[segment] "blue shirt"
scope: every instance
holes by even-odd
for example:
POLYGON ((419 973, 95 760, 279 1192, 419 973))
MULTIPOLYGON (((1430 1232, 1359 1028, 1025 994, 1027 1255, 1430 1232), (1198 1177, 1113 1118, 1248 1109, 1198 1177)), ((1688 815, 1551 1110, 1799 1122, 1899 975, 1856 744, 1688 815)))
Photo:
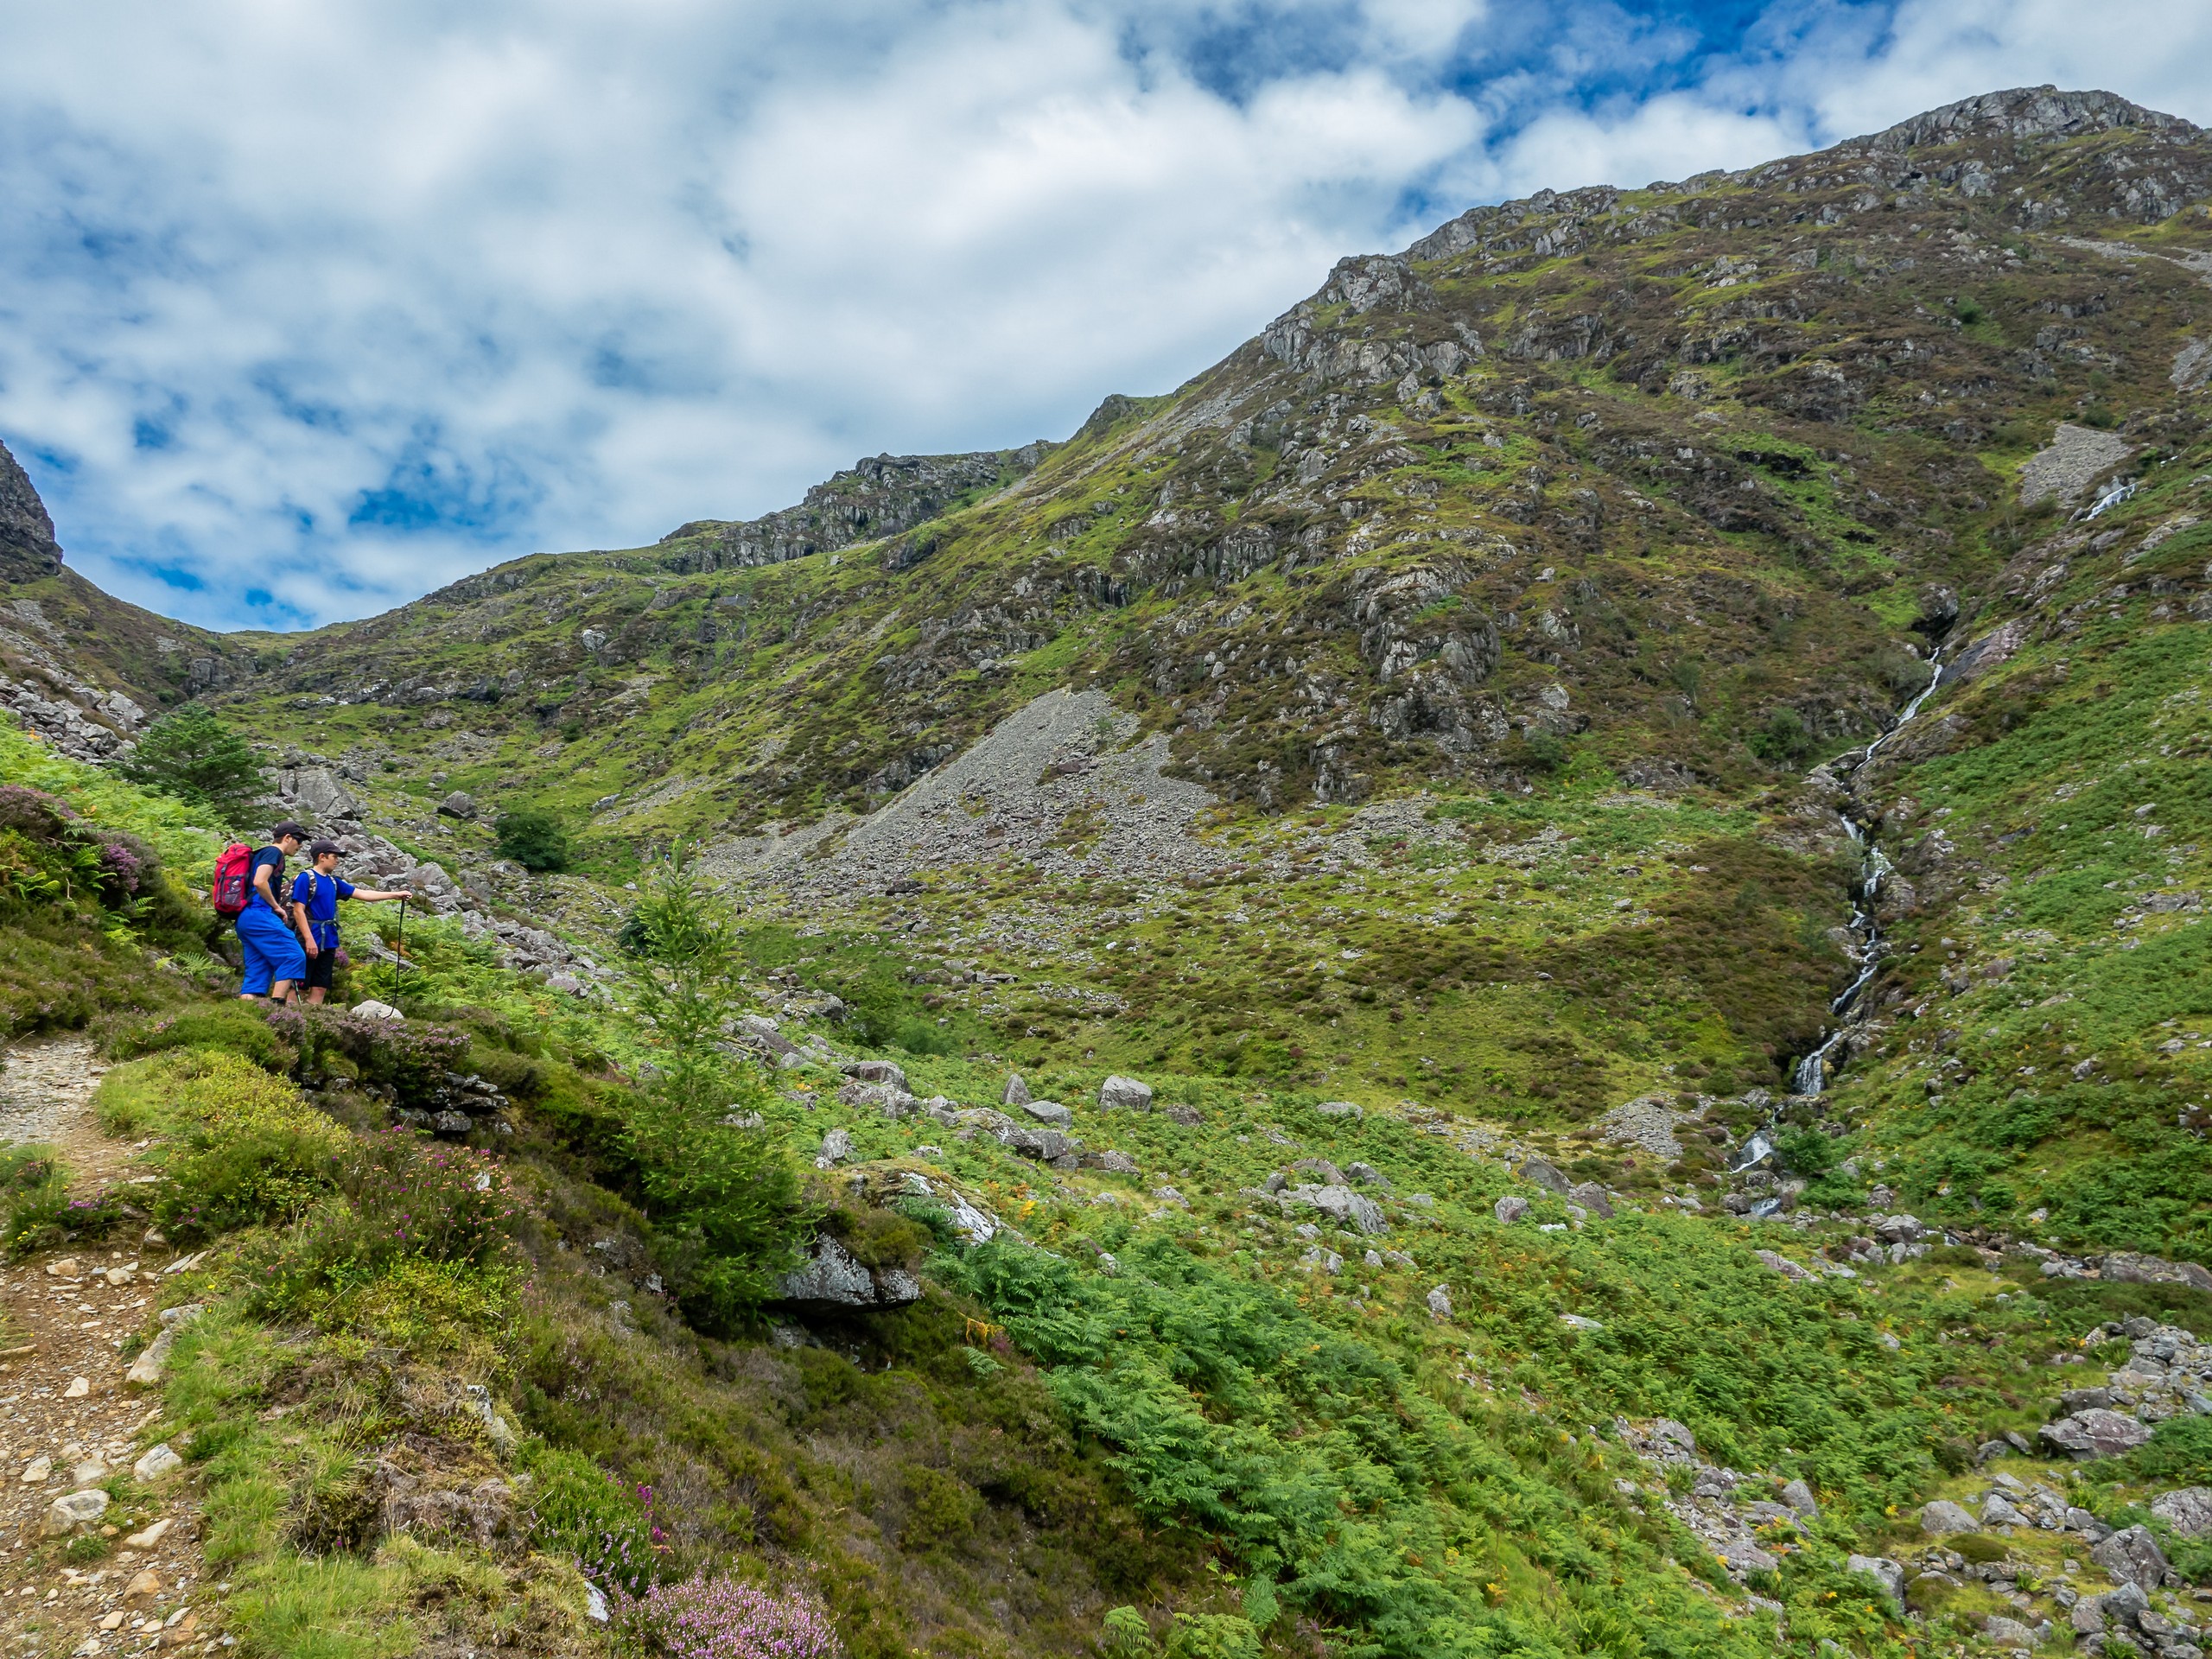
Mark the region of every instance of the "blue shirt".
POLYGON ((259 889, 257 880, 260 870, 265 866, 270 869, 269 891, 270 905, 281 913, 286 859, 280 848, 272 844, 259 849, 253 855, 247 874, 249 887, 249 904, 259 902, 259 889))
POLYGON ((334 950, 338 945, 337 906, 340 900, 353 899, 357 888, 342 878, 310 869, 301 872, 295 880, 291 893, 292 902, 303 906, 318 950, 334 950))

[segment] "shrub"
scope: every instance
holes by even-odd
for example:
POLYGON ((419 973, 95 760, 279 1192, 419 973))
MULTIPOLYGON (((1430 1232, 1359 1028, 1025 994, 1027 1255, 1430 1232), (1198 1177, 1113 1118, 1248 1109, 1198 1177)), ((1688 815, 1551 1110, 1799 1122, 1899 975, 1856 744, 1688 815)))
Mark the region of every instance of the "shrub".
POLYGON ((2212 1418, 2192 1416, 2171 1418, 2155 1427, 2151 1441, 2126 1455, 2125 1466, 2128 1478, 2148 1483, 2177 1485, 2212 1484, 2212 1418))
MULTIPOLYGON (((345 1201, 321 1204, 284 1243, 262 1294, 264 1306, 347 1323, 375 1319, 388 1302, 393 1287, 367 1292, 407 1262, 433 1262, 467 1271, 493 1270, 507 1264, 512 1231, 521 1206, 506 1172, 491 1154, 425 1142, 410 1129, 397 1128, 353 1143, 332 1181, 345 1201), (352 1300, 332 1311, 334 1299, 352 1300)), ((499 1300, 512 1288, 505 1281, 467 1284, 450 1275, 416 1282, 448 1304, 448 1324, 463 1303, 499 1300)))
POLYGON ((67 1174, 48 1147, 16 1146, 0 1150, 0 1202, 6 1205, 7 1217, 0 1246, 14 1255, 63 1244, 79 1237, 102 1236, 121 1219, 120 1205, 111 1199, 72 1200, 67 1174))
POLYGON ((534 1443, 526 1470, 533 1480, 528 1518, 533 1548, 575 1557, 586 1577, 607 1590, 637 1596, 651 1583, 656 1564, 650 1490, 627 1486, 578 1452, 534 1443))
POLYGON ((735 1656, 760 1656, 761 1659, 831 1659, 842 1651, 825 1609, 809 1590, 798 1586, 774 1592, 727 1577, 709 1577, 702 1573, 676 1584, 657 1586, 625 1609, 626 1624, 677 1659, 735 1659, 735 1656))
POLYGON ((308 1077, 333 1071, 333 1058, 342 1058, 359 1081, 388 1091, 397 1104, 412 1107, 426 1103, 437 1093, 446 1077, 467 1055, 471 1043, 467 1033, 419 1020, 397 1021, 358 1016, 340 1010, 277 1007, 265 1015, 271 1028, 298 1049, 300 1073, 308 1077))
POLYGON ((556 814, 540 808, 521 806, 502 814, 495 821, 494 830, 499 852, 534 872, 556 872, 566 869, 573 855, 566 826, 556 814))
POLYGON ((232 999, 214 1006, 194 1006, 124 1027, 111 1038, 107 1046, 113 1058, 127 1059, 176 1049, 194 1048, 219 1050, 234 1053, 271 1073, 288 1073, 298 1061, 297 1052, 280 1039, 270 1025, 266 1010, 232 999))

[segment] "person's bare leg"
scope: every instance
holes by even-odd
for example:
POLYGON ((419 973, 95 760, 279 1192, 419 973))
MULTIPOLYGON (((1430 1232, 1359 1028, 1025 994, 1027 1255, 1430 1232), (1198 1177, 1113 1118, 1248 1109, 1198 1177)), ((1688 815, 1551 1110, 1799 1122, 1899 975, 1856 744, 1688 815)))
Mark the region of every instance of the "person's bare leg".
POLYGON ((288 1005, 294 1002, 293 982, 288 980, 279 980, 273 982, 270 999, 276 1003, 288 1005))
POLYGON ((325 988, 320 986, 310 988, 308 993, 308 1001, 310 1006, 320 1006, 324 1003, 326 994, 325 988))

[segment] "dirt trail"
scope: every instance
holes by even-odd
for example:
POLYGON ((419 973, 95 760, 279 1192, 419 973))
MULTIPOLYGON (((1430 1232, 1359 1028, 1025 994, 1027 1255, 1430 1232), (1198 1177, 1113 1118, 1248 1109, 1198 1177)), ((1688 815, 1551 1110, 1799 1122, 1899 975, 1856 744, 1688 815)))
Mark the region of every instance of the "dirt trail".
MULTIPOLYGON (((182 1467, 152 1480, 133 1480, 132 1469, 160 1440, 158 1390, 129 1388, 121 1349, 168 1300, 162 1270, 174 1255, 164 1247, 137 1248, 143 1227, 128 1224, 111 1245, 34 1256, 1 1268, 0 1391, 0 1644, 24 1659, 213 1648, 201 1582, 197 1496, 182 1467), (124 1494, 67 1537, 47 1535, 57 1501, 113 1486, 124 1494)), ((133 1182, 132 1147, 100 1133, 90 1102, 103 1070, 85 1038, 67 1036, 12 1048, 0 1077, 0 1141, 54 1147, 71 1176, 74 1198, 133 1182)))

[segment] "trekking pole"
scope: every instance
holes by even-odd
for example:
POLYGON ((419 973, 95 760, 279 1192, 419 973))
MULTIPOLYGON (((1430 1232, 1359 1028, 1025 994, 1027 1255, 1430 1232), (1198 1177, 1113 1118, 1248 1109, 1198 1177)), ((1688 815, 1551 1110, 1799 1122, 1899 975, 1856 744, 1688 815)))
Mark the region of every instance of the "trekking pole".
POLYGON ((402 975, 404 965, 404 918, 409 901, 404 897, 399 899, 400 906, 394 951, 393 982, 393 1006, 404 1011, 402 1001, 402 975))

